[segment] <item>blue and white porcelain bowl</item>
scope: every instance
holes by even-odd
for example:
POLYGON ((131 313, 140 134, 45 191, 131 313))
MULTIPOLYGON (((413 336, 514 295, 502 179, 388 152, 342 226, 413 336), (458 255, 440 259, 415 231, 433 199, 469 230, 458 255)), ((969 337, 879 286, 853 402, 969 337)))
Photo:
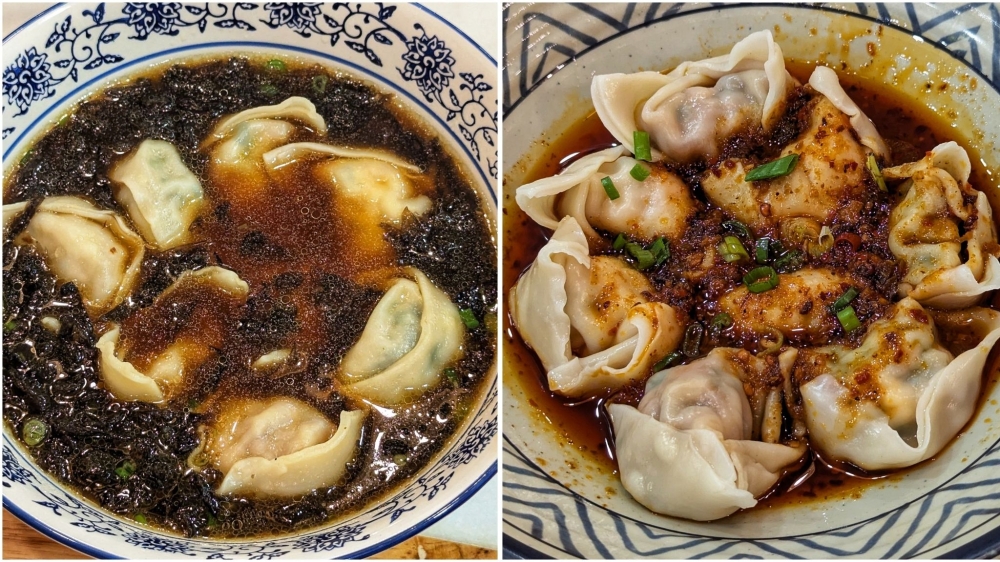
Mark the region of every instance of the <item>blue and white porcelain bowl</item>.
MULTIPOLYGON (((49 8, 3 39, 3 167, 7 171, 34 140, 75 104, 107 85, 163 61, 216 53, 267 52, 338 68, 393 94, 437 134, 463 164, 490 217, 495 216, 498 162, 496 62, 467 36, 432 11, 416 4, 172 3, 70 4, 49 8)), ((498 413, 497 369, 490 370, 483 397, 449 446, 424 471, 383 501, 333 525, 268 540, 229 542, 185 538, 152 530, 116 516, 66 490, 33 464, 17 440, 3 433, 3 506, 46 535, 80 551, 98 557, 149 558, 320 558, 368 556, 416 534, 470 497, 496 473, 498 413)))
MULTIPOLYGON (((590 83, 595 74, 671 68, 681 62, 728 53, 733 44, 754 31, 771 29, 787 57, 805 61, 820 61, 884 83, 946 116, 953 110, 955 133, 977 152, 988 170, 1000 170, 1000 14, 997 4, 823 4, 819 5, 593 4, 511 4, 503 13, 504 151, 504 204, 513 205, 513 193, 544 152, 544 144, 557 138, 568 126, 591 112, 590 83), (926 83, 949 83, 946 93, 925 91, 926 83)), ((1000 464, 1000 389, 992 372, 982 404, 968 428, 938 458, 898 477, 878 481, 857 496, 746 511, 716 522, 702 523, 655 515, 631 499, 618 480, 560 436, 529 402, 529 396, 514 377, 503 377, 503 523, 505 555, 526 557, 639 558, 717 558, 964 557, 996 556, 1000 547, 1000 488, 996 467, 1000 464)), ((996 185, 980 186, 995 204, 1000 198, 996 185)))

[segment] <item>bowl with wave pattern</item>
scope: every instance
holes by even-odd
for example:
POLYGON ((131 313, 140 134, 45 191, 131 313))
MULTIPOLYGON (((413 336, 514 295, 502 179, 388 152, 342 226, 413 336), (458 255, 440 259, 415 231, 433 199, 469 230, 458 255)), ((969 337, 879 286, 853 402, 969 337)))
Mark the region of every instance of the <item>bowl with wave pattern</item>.
MULTIPOLYGON (((3 155, 5 171, 22 155, 33 140, 73 105, 105 86, 164 60, 243 51, 264 50, 342 70, 392 94, 439 137, 465 169, 489 217, 495 216, 498 167, 496 63, 481 47, 442 17, 419 4, 163 3, 71 3, 48 8, 3 39, 3 155)), ((101 558, 195 558, 244 559, 364 557, 385 549, 420 532, 475 494, 497 472, 498 373, 495 363, 487 373, 480 400, 471 407, 467 419, 432 463, 381 501, 333 524, 266 540, 224 541, 186 538, 145 527, 116 516, 68 490, 32 463, 19 441, 3 433, 3 506, 44 534, 86 554, 101 558)))
MULTIPOLYGON (((954 120, 960 138, 988 170, 1000 169, 1000 153, 993 148, 1000 140, 1000 14, 996 5, 930 4, 707 5, 703 4, 511 4, 504 8, 502 77, 504 88, 504 205, 513 208, 513 192, 545 154, 545 146, 591 111, 590 82, 595 74, 669 68, 681 62, 727 53, 734 43, 757 30, 770 29, 788 58, 822 62, 882 83, 954 120), (928 82, 950 84, 946 92, 926 92, 928 82)), ((1000 460, 999 389, 991 371, 979 408, 967 428, 937 459, 864 488, 862 493, 839 495, 803 504, 754 509, 708 524, 655 515, 632 500, 617 478, 569 442, 531 404, 530 390, 511 375, 503 378, 503 525, 505 554, 510 557, 603 558, 723 558, 802 557, 806 558, 961 557, 996 556, 1000 542, 1000 486, 994 476, 1000 460)), ((518 362, 508 352, 513 335, 506 333, 504 357, 506 372, 518 362)), ((981 186, 996 206, 999 194, 994 186, 981 186)), ((511 225, 504 224, 504 237, 509 240, 511 225)))

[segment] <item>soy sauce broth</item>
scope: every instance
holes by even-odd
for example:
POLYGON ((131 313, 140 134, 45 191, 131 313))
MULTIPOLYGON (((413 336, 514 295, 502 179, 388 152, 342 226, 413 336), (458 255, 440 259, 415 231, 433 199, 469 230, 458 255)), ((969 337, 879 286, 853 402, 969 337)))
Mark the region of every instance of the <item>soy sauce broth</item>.
MULTIPOLYGON (((549 392, 543 367, 515 330, 508 312, 504 319, 505 376, 515 377, 530 406, 537 409, 538 419, 607 473, 617 477, 618 473, 611 422, 605 410, 606 398, 575 401, 549 392)), ((967 145, 945 117, 885 86, 854 75, 838 72, 841 83, 847 93, 873 121, 879 132, 900 158, 895 164, 918 159, 938 144, 951 140, 967 145)), ((858 497, 875 480, 903 478, 912 468, 882 473, 869 473, 856 467, 828 462, 812 451, 804 462, 792 468, 776 487, 752 509, 761 509, 835 498, 858 497)), ((601 122, 595 111, 566 128, 562 135, 548 145, 543 157, 524 176, 523 184, 556 174, 580 157, 619 144, 601 122)), ((534 222, 512 202, 504 207, 504 259, 502 276, 504 299, 552 233, 534 222)), ((987 362, 981 396, 989 395, 1000 377, 1000 350, 995 349, 987 362)), ((970 184, 988 193, 998 191, 995 182, 979 160, 971 158, 973 167, 970 184)), ((644 377, 641 382, 634 382, 612 396, 615 402, 637 406, 646 386, 644 377)), ((814 68, 814 64, 786 61, 787 70, 804 85, 814 68)), ((1000 299, 995 298, 984 305, 1000 310, 1000 299)))
POLYGON ((169 140, 204 186, 206 205, 192 227, 197 243, 164 252, 147 249, 138 283, 126 303, 98 318, 89 318, 73 283, 58 285, 34 250, 13 245, 5 231, 3 280, 4 290, 3 390, 5 429, 18 436, 27 419, 43 419, 51 429, 49 437, 36 447, 26 447, 40 467, 108 510, 171 532, 227 538, 268 536, 309 528, 356 513, 403 485, 445 448, 485 390, 484 381, 495 356, 496 337, 484 327, 466 332, 464 356, 455 366, 457 376, 410 402, 393 408, 372 408, 344 392, 330 379, 341 357, 356 342, 386 283, 407 266, 418 268, 460 308, 469 308, 481 321, 496 310, 496 252, 485 208, 461 167, 438 139, 394 98, 346 74, 286 58, 281 69, 268 64, 270 56, 196 60, 162 66, 97 93, 43 135, 5 176, 4 203, 75 194, 127 217, 114 200, 107 174, 110 166, 145 138, 169 140), (199 148, 218 118, 253 107, 277 104, 294 95, 312 100, 329 128, 325 139, 303 131, 295 139, 386 151, 421 168, 414 191, 430 196, 434 204, 425 215, 387 227, 381 250, 369 252, 353 226, 356 218, 303 170, 268 184, 269 197, 249 195, 237 177, 212 177, 208 154, 199 148), (227 399, 261 399, 288 395, 313 406, 335 423, 344 409, 368 411, 358 454, 338 484, 294 498, 218 497, 212 492, 222 479, 216 470, 191 471, 186 461, 199 442, 199 427, 211 422, 227 399), (112 321, 123 325, 122 343, 140 366, 163 348, 172 334, 202 339, 212 358, 191 374, 165 406, 117 400, 100 387, 95 340, 112 321), (192 294, 187 286, 163 298, 158 297, 183 271, 215 264, 234 270, 251 288, 245 304, 214 294, 192 294), (261 374, 249 367, 256 358, 280 348, 291 348, 294 360, 279 372, 261 374), (44 315, 59 318, 62 328, 54 335, 39 324, 44 315))

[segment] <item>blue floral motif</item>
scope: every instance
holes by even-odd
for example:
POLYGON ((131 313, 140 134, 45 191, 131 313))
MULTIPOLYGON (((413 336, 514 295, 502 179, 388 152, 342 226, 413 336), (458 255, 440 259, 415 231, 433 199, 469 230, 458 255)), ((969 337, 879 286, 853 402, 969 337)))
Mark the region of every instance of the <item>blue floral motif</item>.
POLYGON ((196 556, 191 550, 189 543, 147 533, 135 532, 126 532, 123 536, 128 544, 136 545, 142 548, 158 552, 182 554, 192 556, 196 556))
POLYGON ((3 487, 11 487, 11 482, 24 485, 30 482, 35 478, 33 473, 20 465, 17 461, 12 451, 4 444, 2 455, 3 455, 2 463, 3 467, 3 487))
POLYGON ((449 453, 442 463, 451 468, 455 468, 462 464, 466 464, 470 462, 480 454, 492 441, 496 435, 498 430, 498 422, 496 418, 492 418, 481 425, 475 427, 469 432, 467 437, 461 446, 449 453))
POLYGON ((54 84, 53 77, 50 71, 51 64, 46 61, 47 57, 46 53, 38 53, 35 47, 31 47, 15 59, 15 63, 4 70, 3 77, 3 90, 7 98, 7 103, 16 105, 20 111, 15 116, 25 113, 32 102, 54 95, 54 84))
POLYGON ((127 24, 135 30, 137 34, 136 39, 144 39, 152 33, 167 35, 175 35, 180 31, 174 27, 180 19, 182 6, 179 2, 159 3, 149 2, 151 3, 127 3, 122 12, 128 16, 127 24))
POLYGON ((349 541, 364 540, 368 539, 370 535, 366 535, 359 537, 366 527, 363 525, 343 525, 329 532, 298 538, 293 545, 293 548, 306 552, 318 552, 329 551, 341 548, 349 541))
POLYGON ((451 49, 447 48, 444 42, 435 36, 429 36, 424 32, 420 37, 414 37, 406 43, 408 51, 402 58, 406 64, 400 71, 403 78, 409 81, 415 81, 427 100, 434 101, 435 96, 448 86, 450 79, 456 77, 452 69, 456 61, 451 54, 451 49))
POLYGON ((269 12, 269 20, 260 20, 273 28, 288 26, 305 37, 310 37, 310 32, 323 33, 317 26, 317 16, 321 14, 321 3, 300 3, 296 2, 284 3, 265 3, 263 8, 269 12))

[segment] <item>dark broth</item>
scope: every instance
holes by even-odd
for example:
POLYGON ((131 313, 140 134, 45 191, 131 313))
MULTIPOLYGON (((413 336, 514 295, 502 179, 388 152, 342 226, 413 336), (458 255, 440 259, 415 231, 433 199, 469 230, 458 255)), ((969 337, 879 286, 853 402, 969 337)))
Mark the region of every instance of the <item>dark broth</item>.
POLYGON ((26 223, 31 209, 6 232, 3 250, 4 314, 3 366, 4 420, 16 436, 29 418, 43 419, 51 430, 43 443, 28 449, 39 466, 112 511, 188 535, 240 537, 281 533, 316 525, 356 512, 406 482, 445 446, 483 390, 483 381, 495 357, 496 339, 485 327, 467 332, 464 356, 456 366, 458 376, 411 402, 384 412, 340 393, 330 377, 345 352, 356 342, 386 282, 401 265, 419 268, 461 308, 470 308, 481 320, 497 311, 495 250, 484 209, 469 181, 435 136, 402 110, 395 99, 360 82, 317 66, 286 61, 287 70, 268 68, 266 59, 231 58, 170 66, 108 89, 84 103, 34 144, 6 179, 4 203, 76 194, 127 217, 113 198, 107 174, 110 165, 146 137, 171 141, 204 185, 207 205, 192 228, 200 242, 166 252, 146 251, 139 282, 128 300, 101 318, 89 318, 73 283, 58 285, 34 250, 8 243, 26 223), (383 252, 367 252, 355 241, 350 215, 334 212, 329 191, 304 177, 285 178, 274 197, 252 200, 230 197, 232 178, 208 178, 208 156, 197 149, 219 117, 253 107, 278 103, 291 96, 304 96, 314 103, 330 129, 322 142, 386 150, 420 166, 427 181, 416 188, 431 195, 434 207, 421 218, 410 217, 387 233, 383 252), (212 494, 222 475, 214 469, 190 470, 185 462, 198 443, 198 426, 210 421, 225 400, 279 396, 299 398, 336 421, 345 408, 368 411, 359 451, 342 483, 295 498, 226 498, 212 494), (123 324, 122 345, 140 366, 178 333, 199 335, 213 350, 213 357, 189 377, 165 406, 118 401, 100 387, 95 344, 98 331, 110 320, 123 324), (251 286, 245 306, 180 290, 159 302, 155 299, 182 271, 217 264, 233 270, 251 286), (280 347, 292 348, 297 361, 278 376, 261 376, 249 368, 253 360, 280 347), (63 327, 51 334, 38 321, 44 316, 58 317, 63 327), (135 473, 122 478, 115 469, 131 465, 135 473))
MULTIPOLYGON (((611 423, 605 411, 606 397, 573 403, 548 390, 544 369, 515 329, 508 314, 504 319, 505 376, 516 378, 530 405, 538 410, 536 421, 559 433, 564 440, 612 475, 618 474, 611 423)), ((954 140, 963 145, 962 139, 953 137, 955 130, 945 118, 883 85, 844 73, 838 73, 846 92, 874 122, 878 130, 894 150, 897 163, 916 160, 939 143, 954 140)), ((909 469, 887 473, 871 474, 857 468, 829 463, 813 452, 813 456, 794 468, 754 509, 843 497, 856 497, 874 480, 902 477, 909 469)), ((523 184, 556 174, 579 157, 616 145, 617 141, 604 127, 594 111, 570 125, 560 137, 546 147, 544 156, 524 177, 523 184)), ((535 223, 514 203, 505 199, 504 234, 503 293, 505 299, 521 274, 533 261, 551 233, 535 223)), ((987 363, 981 395, 987 395, 1000 376, 1000 353, 995 349, 987 363)), ((613 397, 616 402, 637 405, 646 383, 644 379, 628 386, 613 397)), ((993 182, 981 162, 974 160, 970 183, 982 190, 994 189, 993 182)), ((815 65, 791 62, 786 67, 802 84, 806 82, 815 65)), ((999 309, 995 298, 989 305, 999 309)))

